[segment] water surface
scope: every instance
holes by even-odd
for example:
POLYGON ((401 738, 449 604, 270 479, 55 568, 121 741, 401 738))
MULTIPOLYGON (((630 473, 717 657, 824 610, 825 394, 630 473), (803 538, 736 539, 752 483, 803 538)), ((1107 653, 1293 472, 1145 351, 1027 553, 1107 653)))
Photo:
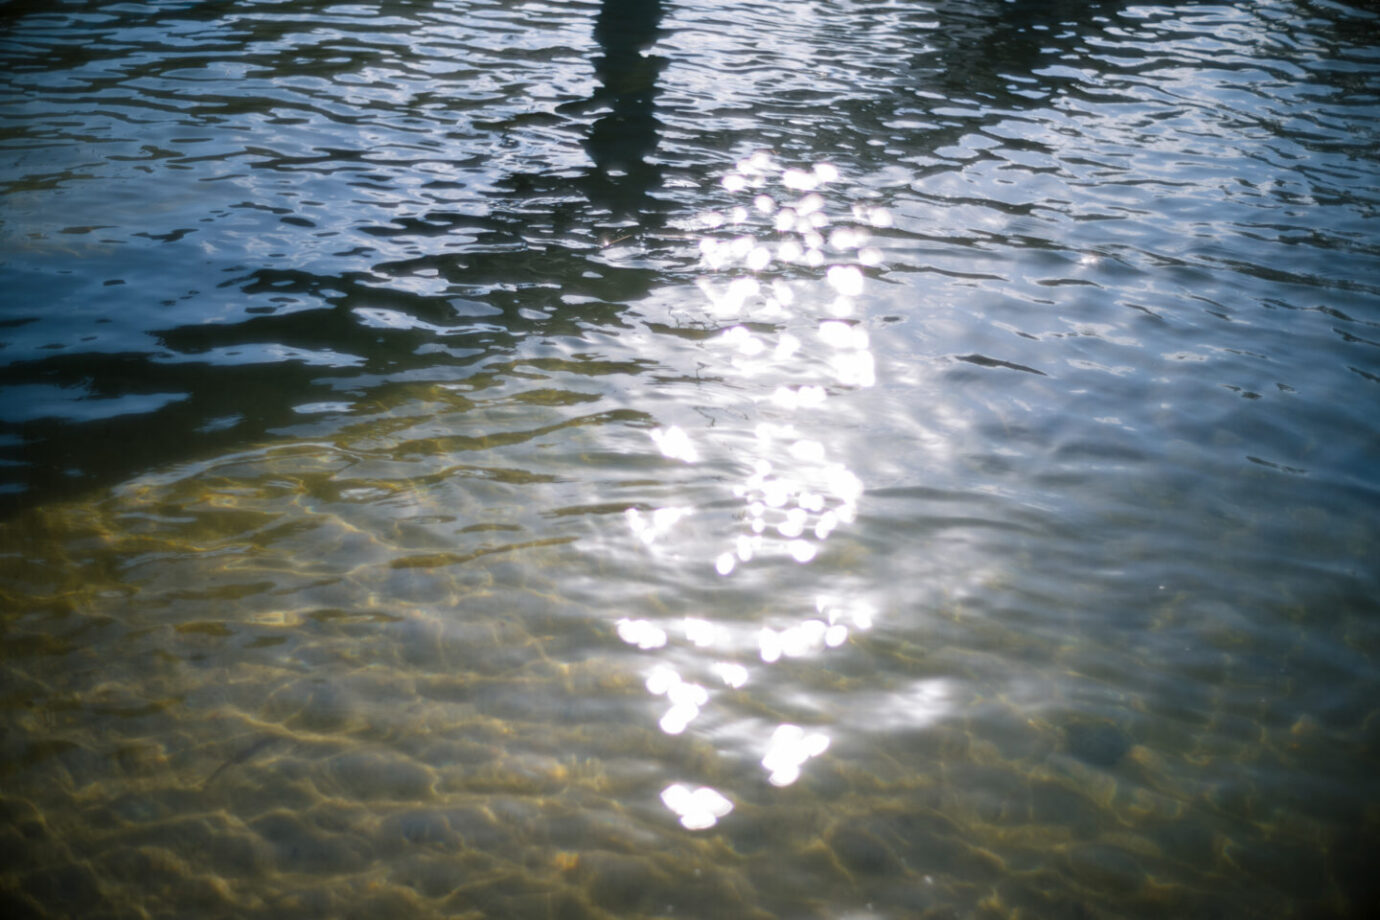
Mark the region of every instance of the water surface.
POLYGON ((11 916, 936 917, 1361 917, 1374 896, 1368 857, 1377 831, 1378 490, 1380 18, 1356 5, 1288 0, 1235 4, 916 2, 265 2, 12 4, 0 11, 0 490, 0 624, 0 893, 11 916))

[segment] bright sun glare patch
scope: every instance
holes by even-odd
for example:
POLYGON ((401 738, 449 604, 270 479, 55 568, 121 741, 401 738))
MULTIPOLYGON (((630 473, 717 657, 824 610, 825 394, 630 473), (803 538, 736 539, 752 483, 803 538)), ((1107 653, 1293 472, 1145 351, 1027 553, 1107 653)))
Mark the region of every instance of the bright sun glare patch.
POLYGON ((805 762, 824 753, 830 745, 830 738, 821 732, 809 732, 797 725, 787 723, 779 726, 773 733, 767 752, 760 763, 768 773, 768 779, 774 786, 784 786, 792 784, 800 777, 802 768, 805 762))
POLYGON ((697 450, 687 434, 676 425, 665 429, 659 428, 652 431, 650 436, 662 454, 668 458, 690 463, 697 462, 699 458, 697 450))
POLYGON ((623 515, 632 533, 645 544, 649 546, 664 536, 680 521, 693 513, 693 509, 682 507, 666 507, 656 509, 648 515, 636 508, 628 508, 623 515))
POLYGON ((732 802, 713 788, 704 786, 693 789, 686 785, 677 783, 667 786, 660 795, 666 807, 678 816, 681 824, 688 830, 699 830, 713 827, 719 819, 730 813, 733 808, 732 802))
POLYGON ((617 622, 616 627, 619 637, 627 643, 644 650, 663 647, 667 641, 667 636, 664 630, 645 619, 622 618, 617 622))
POLYGON ((658 696, 665 695, 671 705, 660 721, 659 726, 666 734, 680 735, 699 714, 702 707, 707 704, 709 698, 708 691, 701 685, 686 681, 669 665, 657 665, 648 675, 645 685, 649 693, 658 696))

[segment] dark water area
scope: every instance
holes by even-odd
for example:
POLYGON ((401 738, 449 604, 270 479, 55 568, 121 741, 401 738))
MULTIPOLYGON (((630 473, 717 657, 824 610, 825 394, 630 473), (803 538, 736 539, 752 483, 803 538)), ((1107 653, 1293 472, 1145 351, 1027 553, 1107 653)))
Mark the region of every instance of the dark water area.
POLYGON ((894 0, 507 2, 11 2, 0 5, 0 908, 6 917, 1184 917, 1370 917, 1380 897, 1371 867, 1380 818, 1380 17, 1370 5, 1308 0, 1169 4, 894 0))

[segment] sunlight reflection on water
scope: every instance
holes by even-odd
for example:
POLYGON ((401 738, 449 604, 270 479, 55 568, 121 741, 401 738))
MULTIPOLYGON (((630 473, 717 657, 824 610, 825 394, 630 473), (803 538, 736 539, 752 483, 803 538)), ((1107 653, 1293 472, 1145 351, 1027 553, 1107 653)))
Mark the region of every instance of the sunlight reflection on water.
MULTIPOLYGON (((711 322, 732 323, 707 342, 716 375, 747 396, 749 417, 758 416, 748 454, 733 458, 744 474, 729 489, 739 504, 738 533, 724 536, 727 546, 704 561, 726 580, 754 563, 783 557, 808 566, 834 532, 854 522, 866 486, 825 444, 834 441, 817 420, 825 406, 876 383, 875 361, 863 314, 868 271, 883 262, 868 229, 891 224, 887 209, 834 201, 823 193, 842 178, 829 162, 801 168, 783 166, 765 151, 744 159, 720 181, 724 189, 748 199, 749 204, 700 214, 685 223, 699 231, 700 269, 712 273, 697 280, 711 322), (820 359, 801 365, 799 355, 810 341, 820 359), (761 408, 771 408, 773 418, 760 416, 761 408)), ((747 640, 760 666, 809 656, 845 645, 852 630, 870 630, 876 611, 868 601, 839 599, 821 593, 811 614, 786 627, 761 626, 747 640)), ((758 742, 761 765, 773 787, 795 784, 808 762, 830 749, 829 732, 783 721, 758 742)), ((658 724, 667 735, 681 735, 712 702, 712 693, 663 660, 647 671, 645 689, 668 704, 658 724)), ((661 797, 688 830, 711 828, 731 808, 716 790, 673 784, 661 797)), ((689 465, 719 453, 711 430, 693 434, 676 425, 653 429, 649 435, 663 457, 689 465)), ((646 546, 669 539, 692 508, 664 507, 648 512, 629 507, 624 516, 634 535, 646 546)), ((702 618, 686 617, 680 629, 686 644, 708 652, 739 653, 728 630, 702 618)), ((656 652, 672 641, 668 631, 647 618, 623 618, 616 624, 619 638, 643 651, 656 652)), ((720 659, 708 669, 731 691, 745 687, 752 676, 746 663, 720 659)))

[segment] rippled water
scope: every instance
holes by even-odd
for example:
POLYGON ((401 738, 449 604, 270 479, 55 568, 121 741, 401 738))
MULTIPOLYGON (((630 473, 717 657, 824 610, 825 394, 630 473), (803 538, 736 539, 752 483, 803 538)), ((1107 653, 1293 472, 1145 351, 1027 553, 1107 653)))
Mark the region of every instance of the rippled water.
POLYGON ((246 2, 12 3, 0 9, 0 646, 0 900, 7 916, 908 917, 1363 917, 1375 896, 1371 849, 1380 829, 1380 566, 1380 243, 1380 18, 1362 6, 1299 0, 1212 4, 929 2, 246 2))

